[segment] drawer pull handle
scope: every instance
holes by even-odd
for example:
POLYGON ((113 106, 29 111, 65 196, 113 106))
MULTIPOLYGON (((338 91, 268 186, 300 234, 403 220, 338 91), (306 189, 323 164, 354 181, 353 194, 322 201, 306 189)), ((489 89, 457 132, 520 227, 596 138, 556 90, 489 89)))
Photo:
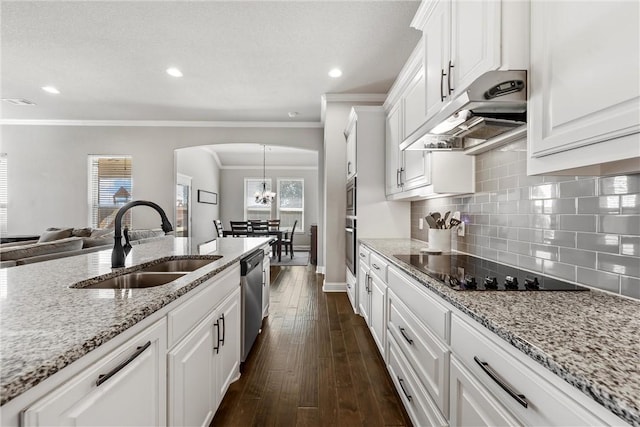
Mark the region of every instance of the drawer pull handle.
POLYGON ((359 254, 361 258, 365 258, 365 254, 363 253, 361 253, 359 254))
POLYGON ((373 268, 375 268, 376 270, 380 270, 380 267, 378 266, 374 263, 372 264, 373 268))
POLYGON ((515 391, 501 379, 497 373, 490 367, 488 363, 481 361, 477 356, 473 356, 475 361, 483 370, 493 380, 504 390, 521 405, 526 408, 528 407, 528 403, 524 395, 520 394, 515 391))
POLYGON ((106 374, 99 375, 96 381, 96 386, 99 386, 105 382, 113 376, 130 363, 146 350, 147 348, 151 346, 151 341, 149 341, 142 346, 137 347, 136 351, 126 360, 121 363, 113 369, 106 374))
POLYGON ((226 330, 225 321, 225 317, 223 312, 221 316, 222 326, 222 336, 221 343, 224 347, 225 342, 226 330))
POLYGON ((404 394, 407 398, 410 403, 412 400, 412 396, 408 394, 403 384, 404 380, 402 379, 398 376, 397 379, 398 377, 399 384, 404 394))
POLYGON ((413 345, 413 340, 408 337, 405 331, 405 328, 399 327, 399 329, 402 335, 405 339, 410 345, 413 345))
POLYGON ((220 328, 219 321, 217 321, 213 324, 216 328, 216 346, 214 346, 214 349, 217 355, 219 353, 220 345, 220 328))

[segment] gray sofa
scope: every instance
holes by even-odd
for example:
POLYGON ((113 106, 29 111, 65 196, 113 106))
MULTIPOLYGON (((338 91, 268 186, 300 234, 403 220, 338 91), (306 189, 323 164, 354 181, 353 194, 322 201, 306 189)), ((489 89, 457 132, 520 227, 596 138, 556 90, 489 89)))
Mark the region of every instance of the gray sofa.
MULTIPOLYGON (((0 244, 0 268, 10 267, 77 255, 108 249, 114 246, 114 235, 113 230, 109 230, 85 228, 80 229, 64 228, 49 228, 37 240, 0 244)), ((130 230, 129 235, 132 245, 141 244, 161 238, 165 233, 160 230, 130 230)))

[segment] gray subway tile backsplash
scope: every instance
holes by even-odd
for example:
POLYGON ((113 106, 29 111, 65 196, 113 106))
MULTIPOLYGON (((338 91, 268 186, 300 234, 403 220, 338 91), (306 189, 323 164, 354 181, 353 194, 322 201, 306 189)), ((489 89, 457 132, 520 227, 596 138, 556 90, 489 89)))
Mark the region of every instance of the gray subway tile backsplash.
MULTIPOLYGON (((490 151, 476 156, 476 194, 412 202, 411 216, 423 216, 432 211, 459 211, 467 226, 465 237, 457 237, 453 246, 462 251, 529 270, 535 271, 634 298, 640 299, 640 174, 605 177, 545 176, 526 176, 526 142, 521 142, 510 145, 514 151, 490 151)), ((427 229, 417 230, 417 218, 412 218, 412 238, 427 241, 427 229)))

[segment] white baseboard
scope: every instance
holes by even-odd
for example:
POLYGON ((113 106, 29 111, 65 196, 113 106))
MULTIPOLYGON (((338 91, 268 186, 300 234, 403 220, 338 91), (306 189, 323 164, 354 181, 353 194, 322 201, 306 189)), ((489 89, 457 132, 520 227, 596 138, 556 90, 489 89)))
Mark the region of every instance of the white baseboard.
POLYGON ((346 287, 346 283, 344 282, 324 282, 323 285, 323 292, 346 292, 347 288, 346 287))

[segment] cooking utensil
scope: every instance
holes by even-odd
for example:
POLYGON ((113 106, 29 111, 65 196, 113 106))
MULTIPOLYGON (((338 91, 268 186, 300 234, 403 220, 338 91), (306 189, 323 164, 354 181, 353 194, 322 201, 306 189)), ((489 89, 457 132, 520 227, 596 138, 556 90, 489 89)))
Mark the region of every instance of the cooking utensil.
POLYGON ((457 226, 463 222, 455 218, 452 218, 450 219, 449 228, 452 228, 457 226))
POLYGON ((446 228, 446 224, 447 220, 449 217, 451 212, 449 211, 448 210, 445 214, 443 221, 445 225, 445 229, 446 228))
POLYGON ((426 221, 429 226, 429 227, 434 229, 438 228, 438 225, 436 221, 431 215, 427 215, 425 218, 426 221))

